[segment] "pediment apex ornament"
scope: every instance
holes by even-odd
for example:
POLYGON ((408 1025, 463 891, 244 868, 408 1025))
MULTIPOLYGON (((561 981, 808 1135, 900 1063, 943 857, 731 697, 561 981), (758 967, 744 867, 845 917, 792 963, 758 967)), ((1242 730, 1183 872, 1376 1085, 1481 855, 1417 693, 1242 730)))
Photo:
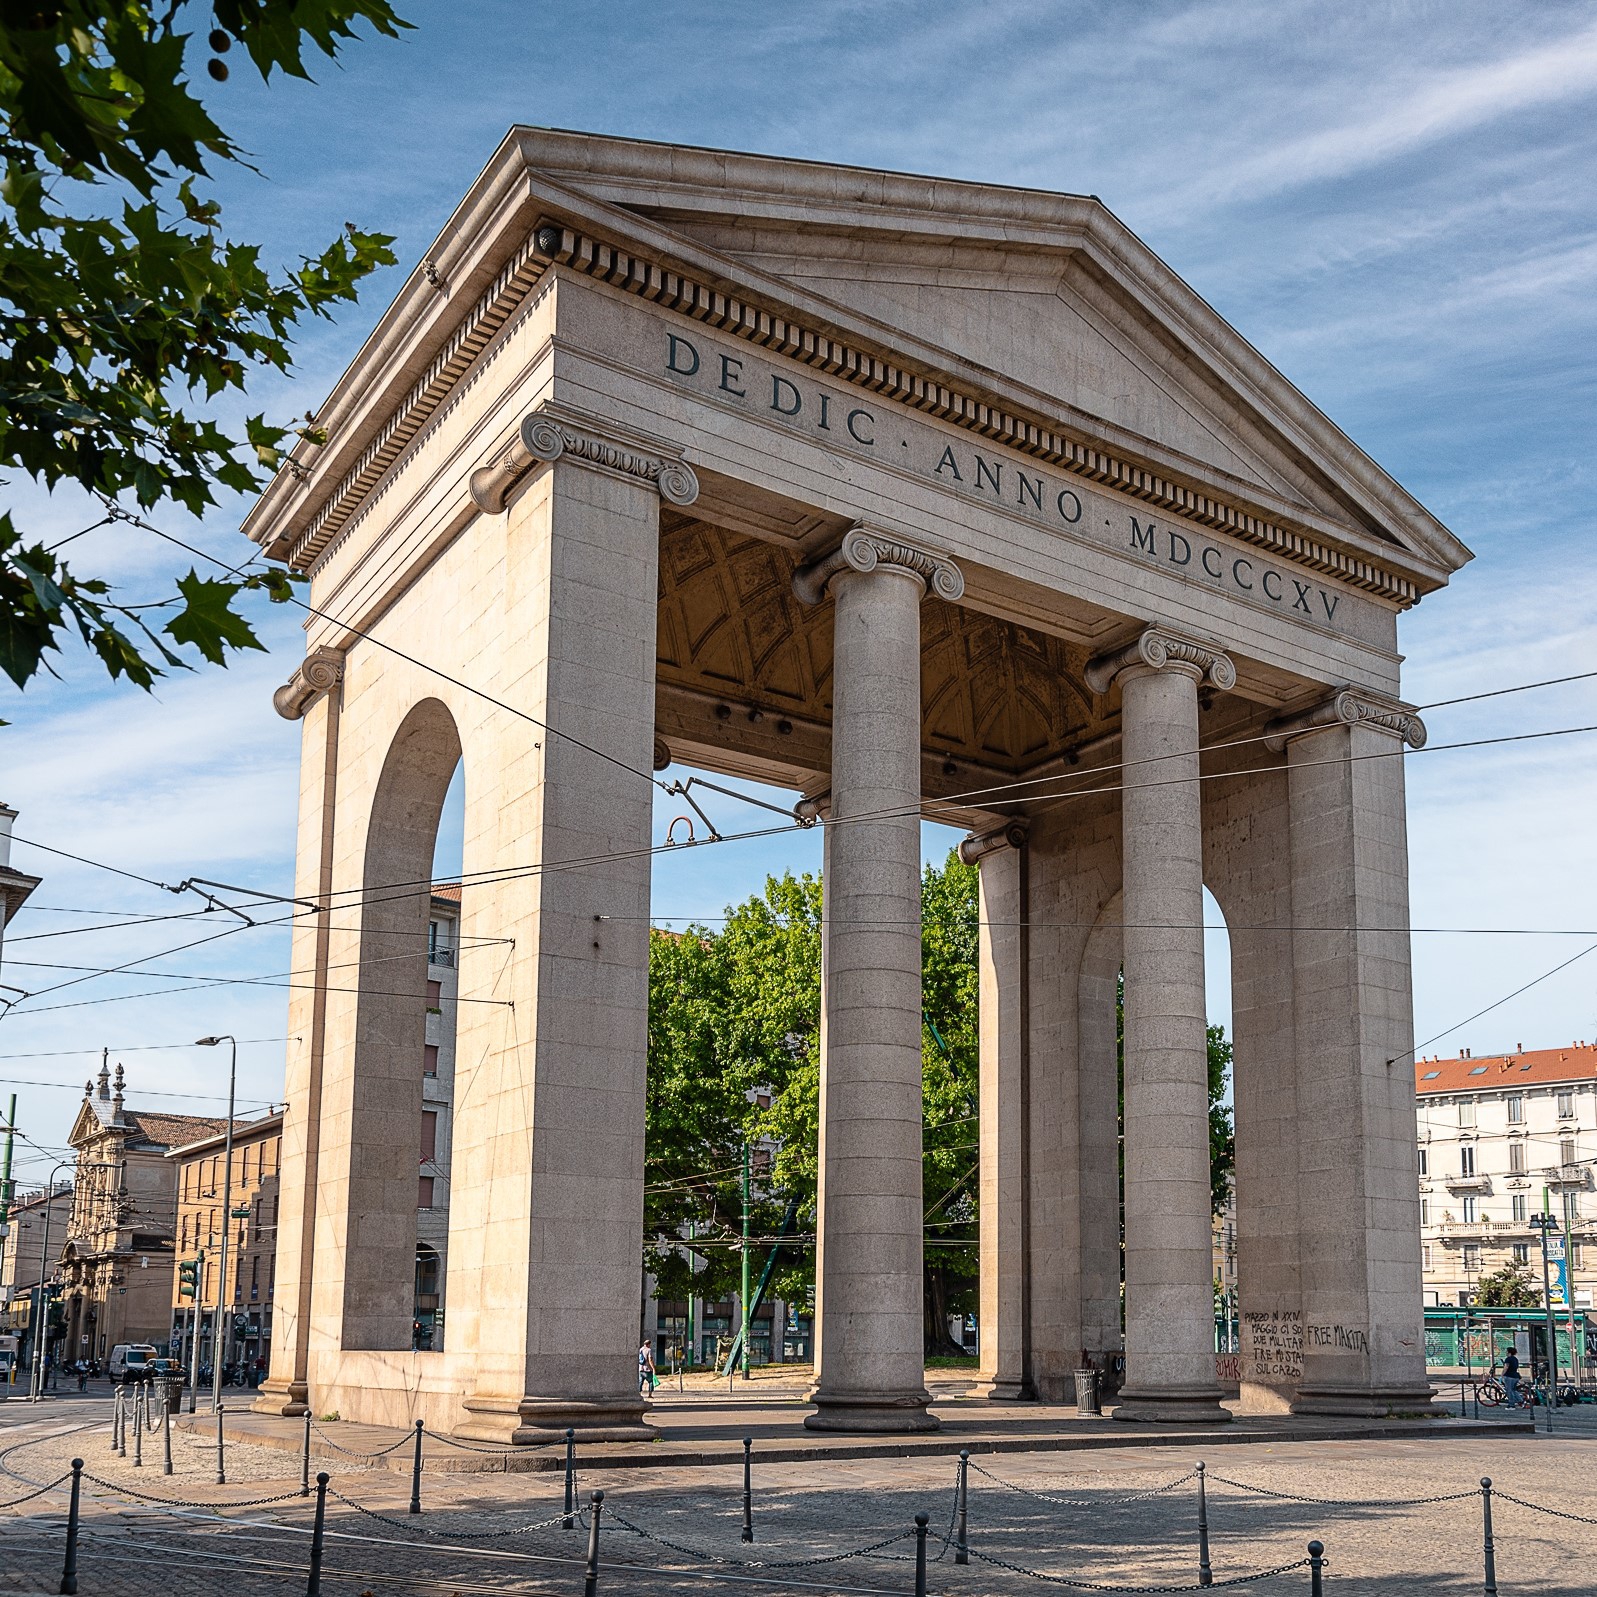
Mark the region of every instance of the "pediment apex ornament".
POLYGON ((334 688, 342 680, 344 669, 344 654, 339 650, 324 646, 310 651, 288 680, 274 692, 272 702, 279 715, 288 720, 301 719, 316 696, 334 688))
POLYGON ((516 436, 498 448, 469 478, 469 493, 474 504, 485 514, 496 515, 503 511, 513 487, 538 464, 568 458, 652 485, 666 502, 684 507, 695 503, 701 487, 693 470, 670 443, 549 402, 524 417, 516 436))
POLYGON ((1135 668, 1162 670, 1170 668, 1195 672, 1199 679, 1222 691, 1234 689, 1237 680, 1235 667, 1229 656, 1215 646, 1155 626, 1145 629, 1133 642, 1095 657, 1088 663, 1084 675, 1085 684, 1096 694, 1106 693, 1118 675, 1125 670, 1135 668))
POLYGON ((1428 735, 1424 723, 1412 708, 1399 702, 1345 687, 1336 690, 1307 709, 1272 721, 1266 727, 1266 747, 1273 752, 1280 753, 1293 737, 1332 727, 1359 725, 1394 736, 1416 749, 1425 747, 1428 735))
POLYGON ((894 534, 859 524, 848 531, 836 550, 799 568, 793 576, 793 590, 802 603, 814 605, 823 601, 832 578, 846 569, 865 574, 884 566, 906 570, 919 577, 929 591, 948 602, 957 602, 965 592, 964 576, 952 560, 909 543, 894 534))
POLYGON ((961 862, 967 865, 975 864, 985 857, 1003 850, 1018 850, 1025 844, 1029 831, 1029 820, 1016 816, 985 832, 972 833, 958 843, 958 851, 961 862))

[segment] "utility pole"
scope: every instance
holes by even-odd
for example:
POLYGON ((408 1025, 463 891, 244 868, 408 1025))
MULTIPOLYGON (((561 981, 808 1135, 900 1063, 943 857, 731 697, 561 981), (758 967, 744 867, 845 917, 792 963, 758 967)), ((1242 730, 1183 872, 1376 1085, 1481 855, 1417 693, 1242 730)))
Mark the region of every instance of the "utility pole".
POLYGON ((190 1354, 190 1379, 188 1405, 188 1413, 196 1412, 196 1394, 199 1375, 199 1355, 205 1271, 205 1250, 202 1246, 197 1252, 196 1262, 195 1289, 191 1307, 192 1335, 190 1354))
POLYGON ((742 1176, 741 1313, 742 1325, 741 1373, 745 1381, 750 1378, 750 1339, 751 1329, 750 1306, 750 1191, 751 1157, 750 1145, 746 1137, 743 1147, 742 1176))
POLYGON ((13 1187, 12 1177, 13 1145, 15 1128, 17 1097, 13 1092, 10 1096, 4 1138, 3 1149, 0 1153, 0 1262, 4 1259, 9 1239, 9 1219, 13 1187))

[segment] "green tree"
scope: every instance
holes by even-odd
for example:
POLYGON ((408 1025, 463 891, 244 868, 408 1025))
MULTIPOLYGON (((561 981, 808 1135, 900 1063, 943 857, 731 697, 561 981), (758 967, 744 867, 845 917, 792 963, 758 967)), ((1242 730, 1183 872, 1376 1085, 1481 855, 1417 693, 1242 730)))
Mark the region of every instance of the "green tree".
POLYGON ((1482 1307, 1513 1308, 1527 1308, 1540 1306, 1542 1293, 1534 1283, 1534 1278, 1529 1265, 1509 1264, 1501 1269, 1480 1277, 1476 1287, 1476 1305, 1482 1307))
POLYGON ((1234 1047, 1220 1025, 1209 1025, 1206 1032, 1207 1048, 1209 1106, 1211 1195, 1212 1213, 1217 1216, 1224 1211, 1235 1169, 1235 1140, 1232 1108, 1224 1100, 1228 1088, 1234 1047))
MULTIPOLYGON (((48 489, 74 484, 100 505, 99 524, 140 522, 139 513, 169 501, 198 515, 224 491, 249 492, 280 464, 291 435, 324 441, 311 418, 291 430, 252 415, 236 437, 213 418, 219 398, 243 390, 253 369, 290 370, 292 334, 303 321, 353 299, 361 279, 394 259, 390 238, 354 228, 285 272, 268 270, 257 247, 224 237, 219 206, 201 188, 219 167, 248 164, 194 92, 191 67, 198 56, 213 79, 222 80, 235 42, 258 75, 307 77, 306 49, 334 58, 362 20, 388 37, 405 27, 386 0, 213 0, 206 39, 184 29, 197 9, 164 0, 56 0, 0 6, 0 471, 22 472, 48 489)), ((147 688, 169 668, 189 668, 179 648, 221 665, 230 650, 262 647, 233 602, 248 588, 286 599, 289 581, 280 570, 205 579, 192 570, 162 599, 136 604, 115 599, 108 583, 74 566, 22 527, 10 508, 0 511, 0 668, 22 689, 74 631, 110 673, 147 688)))
MULTIPOLYGON (((819 1116, 819 1034, 822 895, 818 877, 769 878, 764 892, 731 909, 720 933, 697 927, 681 936, 655 932, 652 947, 646 1219, 649 1264, 666 1296, 685 1296, 688 1286, 681 1231, 691 1222, 701 1266, 693 1287, 701 1296, 721 1296, 735 1289, 739 1267, 741 1146, 748 1137, 770 1152, 752 1217, 754 1274, 762 1269, 788 1199, 797 1200, 797 1240, 780 1253, 772 1288, 787 1300, 803 1302, 813 1286, 819 1116), (768 1110, 751 1101, 756 1092, 769 1093, 768 1110)), ((948 1351, 947 1315, 972 1305, 976 1277, 977 1155, 976 872, 951 854, 946 864, 925 871, 923 951, 924 1206, 927 1211, 926 1319, 928 1351, 948 1351)))

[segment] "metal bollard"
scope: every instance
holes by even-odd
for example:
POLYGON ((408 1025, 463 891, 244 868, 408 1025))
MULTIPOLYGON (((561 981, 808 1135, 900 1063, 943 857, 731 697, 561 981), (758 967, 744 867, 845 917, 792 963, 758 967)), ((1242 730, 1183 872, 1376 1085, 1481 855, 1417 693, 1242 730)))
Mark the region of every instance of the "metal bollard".
POLYGON ((325 1529, 326 1496, 330 1477, 327 1472, 319 1472, 316 1478, 317 1491, 310 1551, 310 1562, 306 1597, 320 1597, 321 1585, 321 1574, 325 1529))
POLYGON ((1484 1559, 1484 1597, 1496 1597, 1497 1591, 1492 1513, 1492 1483, 1490 1477, 1482 1477, 1480 1481, 1482 1497, 1484 1543, 1483 1549, 1484 1559))
POLYGON ((125 1383, 119 1390, 121 1401, 121 1422, 118 1437, 117 1452, 119 1457, 126 1458, 127 1454, 127 1444, 129 1393, 125 1383))
POLYGON ((1466 1418, 1466 1400, 1467 1396, 1466 1387, 1467 1383, 1464 1379, 1460 1379, 1460 1419, 1466 1418))
POLYGON ((80 1508, 81 1478, 84 1462, 81 1458, 74 1458, 71 1462, 72 1478, 67 1526, 65 1556, 59 1591, 69 1597, 78 1592, 77 1573, 77 1548, 80 1508))
POLYGON ((916 1540, 914 1597, 926 1597, 927 1589, 927 1570, 926 1547, 929 1516, 924 1512, 914 1515, 916 1540))
POLYGON ((751 1453, 752 1445, 752 1438, 746 1436, 743 1440, 743 1523, 741 1537, 742 1543, 752 1543, 754 1539, 752 1520, 751 1453))
POLYGON ((1313 1540, 1308 1543, 1310 1578, 1310 1589, 1311 1597, 1323 1597, 1323 1569, 1324 1563, 1323 1554, 1324 1550, 1323 1543, 1317 1540, 1313 1540))
POLYGON ((217 1462, 216 1485, 226 1485, 225 1468, 224 1436, 223 1430, 225 1405, 218 1404, 216 1410, 217 1432, 217 1462))
POLYGON ((304 1416, 303 1446, 302 1451, 300 1496, 309 1497, 309 1473, 311 1441, 312 1416, 308 1406, 304 1416))
POLYGON ((142 1467, 142 1442, 145 1429, 145 1395, 144 1386, 142 1382, 135 1387, 133 1411, 134 1441, 134 1468, 142 1467))
POLYGON ((423 1446, 424 1424, 423 1420, 416 1420, 415 1425, 414 1453, 409 1511, 412 1514, 421 1514, 421 1479, 423 1459, 423 1446))
POLYGON ((163 1475, 169 1476, 173 1474, 171 1439, 171 1416, 170 1405, 163 1393, 162 1410, 163 1457, 163 1475))
POLYGON ((120 1438, 123 1415, 123 1389, 118 1387, 114 1394, 114 1403, 112 1420, 110 1449, 113 1454, 117 1453, 120 1438))
POLYGON ((565 1434, 566 1440, 564 1509, 562 1528, 569 1530, 573 1528, 576 1508, 576 1482, 574 1449, 575 1433, 573 1428, 568 1428, 565 1434))
POLYGON ((964 1565, 969 1564, 968 1541, 968 1472, 969 1450, 961 1450, 958 1466, 956 1494, 956 1529, 955 1564, 964 1565))
POLYGON ((1206 1499, 1206 1464, 1200 1460, 1196 1466, 1198 1486, 1198 1520, 1199 1550, 1198 1583, 1200 1587, 1210 1587, 1213 1583, 1210 1555, 1206 1499))
POLYGON ((599 1566, 599 1550, 600 1522, 604 1492, 597 1489, 591 1494, 589 1536, 583 1593, 583 1597, 597 1597, 599 1566))

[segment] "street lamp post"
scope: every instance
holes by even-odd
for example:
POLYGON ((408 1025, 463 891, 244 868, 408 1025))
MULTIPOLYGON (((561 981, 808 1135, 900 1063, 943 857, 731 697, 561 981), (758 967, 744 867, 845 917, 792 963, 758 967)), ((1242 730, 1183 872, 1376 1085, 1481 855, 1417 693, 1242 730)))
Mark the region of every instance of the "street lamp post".
POLYGON ((1530 1225, 1540 1233, 1542 1264, 1544 1287, 1544 1307, 1548 1345, 1548 1369, 1550 1378, 1548 1397, 1549 1412, 1558 1406, 1558 1365, 1556 1343, 1556 1317, 1551 1295, 1549 1235, 1559 1231, 1558 1221, 1551 1212, 1544 1188, 1544 1211, 1530 1218, 1530 1225))
POLYGON ((214 1410, 220 1407, 223 1364, 223 1299, 228 1283, 230 1233, 232 1224, 231 1200, 237 1049, 236 1038, 227 1034, 198 1039, 196 1045, 210 1047, 227 1042, 231 1047, 228 1104, 225 1138, 223 1226, 219 1263, 219 1277, 213 1334, 212 1358, 213 1366, 212 1393, 214 1410))
POLYGON ((44 1389, 43 1368, 44 1346, 48 1321, 47 1267, 50 1227, 54 1203, 56 1175, 60 1170, 74 1164, 75 1160, 60 1161, 53 1167, 45 1187, 44 1218, 41 1242, 38 1293, 39 1314, 34 1329, 33 1366, 30 1383, 29 1402, 41 1401, 44 1389))

